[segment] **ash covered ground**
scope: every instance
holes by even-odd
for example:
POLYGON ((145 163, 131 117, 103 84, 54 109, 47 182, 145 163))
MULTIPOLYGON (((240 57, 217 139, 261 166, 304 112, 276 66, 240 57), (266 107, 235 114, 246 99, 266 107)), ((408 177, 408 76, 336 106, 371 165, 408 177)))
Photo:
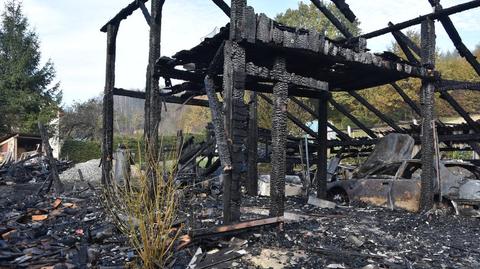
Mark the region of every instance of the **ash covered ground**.
MULTIPOLYGON (((246 230, 225 238, 216 237, 203 240, 175 252, 171 264, 173 268, 185 268, 199 247, 205 252, 232 248, 235 241, 235 249, 245 251, 241 256, 206 268, 480 268, 480 262, 480 219, 453 215, 445 210, 438 210, 424 215, 357 204, 333 209, 323 209, 307 204, 303 198, 289 197, 286 202, 285 222, 282 227, 276 225, 246 230)), ((61 204, 55 207, 56 197, 36 195, 38 184, 0 185, 0 226, 2 237, 0 241, 0 268, 40 268, 44 266, 58 266, 53 268, 122 268, 135 258, 135 251, 128 246, 127 241, 113 225, 99 202, 100 197, 86 185, 73 184, 61 200, 61 204), (32 215, 48 215, 47 219, 40 221, 32 221, 32 215)), ((181 198, 184 204, 180 209, 179 220, 185 224, 184 232, 221 224, 222 197, 197 190, 181 198)), ((242 198, 242 221, 268 217, 268 197, 242 198)))

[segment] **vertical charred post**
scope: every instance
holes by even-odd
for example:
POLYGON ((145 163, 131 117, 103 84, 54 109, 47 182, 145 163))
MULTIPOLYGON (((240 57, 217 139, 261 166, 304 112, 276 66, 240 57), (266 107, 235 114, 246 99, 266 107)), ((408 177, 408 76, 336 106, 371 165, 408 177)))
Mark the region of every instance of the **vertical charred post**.
POLYGON ((245 49, 239 45, 238 41, 242 40, 242 34, 245 25, 244 20, 244 11, 246 7, 246 0, 232 0, 231 6, 230 39, 225 42, 224 51, 224 78, 223 83, 225 103, 225 127, 231 152, 232 169, 231 181, 228 183, 228 177, 224 184, 224 222, 229 223, 239 221, 240 217, 241 190, 240 185, 242 175, 246 166, 245 154, 244 152, 247 134, 248 110, 244 102, 245 83, 246 75, 246 60, 245 49))
MULTIPOLYGON (((270 216, 283 216, 284 212, 285 188, 286 149, 287 127, 287 115, 288 93, 288 84, 284 82, 276 82, 273 88, 273 104, 272 127, 272 151, 271 162, 272 168, 270 180, 270 216)), ((276 73, 275 75, 279 77, 286 74, 286 62, 284 58, 277 57, 275 60, 272 72, 276 73)))
POLYGON ((158 136, 158 129, 161 118, 161 101, 159 89, 159 77, 155 75, 155 62, 160 57, 161 45, 161 25, 162 11, 164 0, 151 0, 151 19, 150 26, 149 49, 149 54, 146 78, 145 99, 145 118, 144 133, 146 145, 146 153, 147 175, 150 181, 151 187, 150 194, 152 192, 156 183, 156 173, 155 171, 158 160, 159 141, 158 136))
MULTIPOLYGON (((422 155, 421 193, 420 206, 421 212, 427 211, 433 207, 434 191, 434 182, 433 182, 435 174, 434 161, 434 132, 433 128, 434 114, 434 94, 435 88, 433 79, 422 79, 421 98, 422 126, 421 143, 422 147, 421 151, 422 155)), ((430 19, 427 19, 421 23, 421 62, 423 66, 428 68, 432 73, 435 67, 435 28, 434 21, 430 19)))
POLYGON ((327 189, 327 152, 328 144, 327 146, 328 136, 327 138, 328 130, 327 124, 328 120, 328 100, 330 96, 325 93, 322 97, 318 99, 318 115, 317 119, 318 123, 317 138, 317 170, 316 174, 317 184, 317 197, 322 199, 326 199, 327 189))
POLYGON ((112 174, 113 142, 113 116, 114 101, 113 94, 115 83, 115 70, 116 48, 116 39, 119 27, 119 24, 109 24, 107 27, 107 44, 106 67, 106 72, 104 93, 103 100, 103 114, 102 125, 103 129, 102 152, 102 182, 103 186, 111 184, 112 180, 112 174))
POLYGON ((247 187, 247 191, 250 196, 256 196, 258 189, 258 169, 257 165, 258 159, 258 115, 257 116, 258 110, 257 106, 258 104, 258 98, 256 92, 251 92, 249 105, 248 138, 248 158, 247 187))

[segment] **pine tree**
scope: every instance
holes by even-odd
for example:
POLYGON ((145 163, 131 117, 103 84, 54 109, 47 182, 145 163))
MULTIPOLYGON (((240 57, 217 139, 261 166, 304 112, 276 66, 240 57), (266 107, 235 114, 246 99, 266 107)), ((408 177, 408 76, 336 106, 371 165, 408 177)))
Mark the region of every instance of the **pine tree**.
POLYGON ((29 28, 28 21, 22 11, 22 5, 18 1, 10 0, 5 5, 4 11, 0 17, 0 123, 0 134, 12 132, 36 132, 37 121, 47 121, 55 117, 61 100, 61 91, 58 83, 53 83, 55 76, 55 69, 50 59, 42 67, 41 60, 40 43, 37 34, 29 28))

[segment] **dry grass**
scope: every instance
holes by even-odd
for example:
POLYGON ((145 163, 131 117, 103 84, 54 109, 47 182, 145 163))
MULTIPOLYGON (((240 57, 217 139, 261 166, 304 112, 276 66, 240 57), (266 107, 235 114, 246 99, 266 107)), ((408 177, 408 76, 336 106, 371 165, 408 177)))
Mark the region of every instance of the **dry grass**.
MULTIPOLYGON (((151 183, 145 171, 141 171, 137 177, 131 179, 131 186, 119 187, 104 187, 104 196, 105 207, 113 218, 119 228, 129 239, 131 244, 135 249, 141 261, 140 268, 164 268, 171 257, 175 241, 179 234, 180 230, 172 227, 176 219, 177 207, 177 188, 174 182, 174 174, 176 162, 167 169, 165 169, 158 164, 152 165, 157 175, 152 193, 150 190, 151 183), (168 171, 166 176, 164 176, 164 171, 168 171)), ((141 167, 141 161, 138 165, 141 167)))

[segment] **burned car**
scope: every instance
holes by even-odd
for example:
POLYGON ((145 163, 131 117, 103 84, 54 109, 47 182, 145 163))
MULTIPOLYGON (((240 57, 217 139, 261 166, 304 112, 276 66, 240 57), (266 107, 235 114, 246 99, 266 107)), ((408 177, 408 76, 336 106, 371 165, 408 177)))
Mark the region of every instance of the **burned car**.
MULTIPOLYGON (((371 170, 366 174, 349 180, 341 180, 328 183, 328 193, 330 198, 342 202, 346 202, 355 200, 365 202, 371 204, 393 208, 400 208, 412 211, 418 211, 420 202, 421 169, 422 167, 421 161, 416 159, 394 162, 384 163, 371 170)), ((469 205, 477 207, 480 205, 480 168, 471 164, 466 162, 450 161, 439 161, 439 174, 435 170, 434 184, 435 196, 450 201, 463 205, 469 205)))

